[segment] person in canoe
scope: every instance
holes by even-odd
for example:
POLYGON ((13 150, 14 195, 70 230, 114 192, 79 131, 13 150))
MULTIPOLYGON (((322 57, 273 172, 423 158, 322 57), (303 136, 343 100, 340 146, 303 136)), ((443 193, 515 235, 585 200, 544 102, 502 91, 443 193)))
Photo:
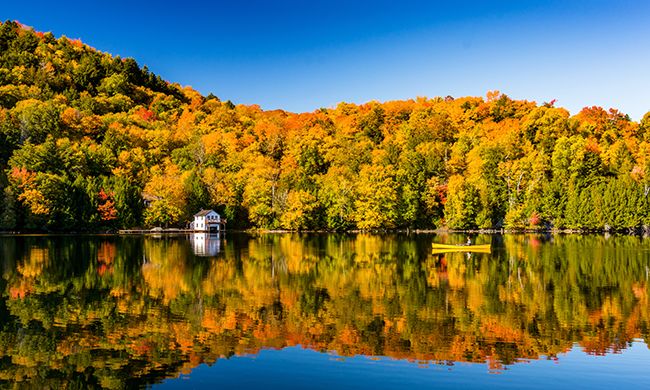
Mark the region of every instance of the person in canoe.
POLYGON ((467 236, 467 239, 465 245, 467 246, 471 246, 472 244, 472 240, 470 236, 467 236))

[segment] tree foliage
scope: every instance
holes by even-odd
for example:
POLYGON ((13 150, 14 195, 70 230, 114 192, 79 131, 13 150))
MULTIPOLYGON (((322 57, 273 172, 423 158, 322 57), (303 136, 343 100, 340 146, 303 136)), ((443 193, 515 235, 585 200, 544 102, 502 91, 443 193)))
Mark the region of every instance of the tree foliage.
POLYGON ((147 225, 183 226, 199 208, 214 208, 238 228, 332 229, 451 228, 550 227, 584 229, 629 229, 649 225, 650 153, 650 112, 638 123, 618 111, 589 106, 574 116, 552 104, 514 100, 494 90, 483 97, 417 99, 356 105, 343 102, 334 108, 299 114, 235 104, 163 81, 133 59, 114 57, 67 38, 39 33, 9 20, 0 26, 0 167, 6 179, 0 180, 2 225, 6 229, 94 230, 147 225))

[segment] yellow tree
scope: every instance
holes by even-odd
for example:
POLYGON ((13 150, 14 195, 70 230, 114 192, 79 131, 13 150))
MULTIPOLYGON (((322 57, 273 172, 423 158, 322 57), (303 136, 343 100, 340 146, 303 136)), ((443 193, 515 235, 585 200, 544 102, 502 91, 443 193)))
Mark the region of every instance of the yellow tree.
POLYGON ((314 223, 315 211, 318 206, 316 197, 307 191, 298 190, 296 191, 289 191, 287 198, 286 210, 285 210, 280 219, 281 227, 286 229, 295 230, 299 230, 308 229, 314 227, 314 223))
POLYGON ((398 221, 398 215, 397 211, 398 203, 397 183, 395 181, 395 171, 393 166, 364 165, 361 169, 359 176, 357 187, 357 195, 355 203, 356 211, 355 216, 357 227, 361 229, 387 229, 396 228, 398 221))
POLYGON ((476 227, 476 218, 480 211, 481 206, 480 195, 478 190, 475 185, 466 181, 465 178, 459 175, 455 175, 449 178, 448 187, 448 196, 445 205, 445 217, 446 223, 450 228, 467 229, 476 227))
POLYGON ((150 206, 145 212, 145 222, 148 226, 177 224, 182 221, 183 216, 183 211, 186 205, 187 199, 183 183, 184 179, 179 168, 168 159, 165 159, 162 165, 156 165, 151 170, 151 176, 145 187, 145 193, 151 195, 153 200, 150 206))
POLYGON ((250 221, 256 226, 270 228, 276 227, 278 216, 284 208, 286 204, 286 189, 279 184, 280 171, 277 167, 277 163, 270 157, 258 155, 257 157, 248 161, 238 175, 245 184, 243 192, 243 200, 242 205, 248 209, 250 221))

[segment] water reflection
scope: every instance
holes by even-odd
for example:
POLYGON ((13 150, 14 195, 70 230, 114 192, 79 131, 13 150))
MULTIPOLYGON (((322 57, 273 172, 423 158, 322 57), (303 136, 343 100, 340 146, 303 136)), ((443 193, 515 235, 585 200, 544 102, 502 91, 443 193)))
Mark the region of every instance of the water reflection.
POLYGON ((650 244, 634 237, 539 236, 533 235, 479 236, 476 242, 493 242, 492 254, 432 253, 431 242, 453 242, 464 238, 455 236, 343 235, 229 235, 227 239, 172 237, 5 237, 0 239, 3 262, 0 347, 0 378, 5 384, 29 380, 35 387, 94 386, 116 388, 142 385, 190 371, 199 364, 263 349, 301 345, 317 351, 332 351, 341 356, 367 355, 434 363, 479 362, 496 371, 524 359, 555 358, 577 343, 586 353, 599 355, 622 351, 636 339, 647 340, 649 312, 648 297, 650 244))
POLYGON ((211 257, 216 256, 219 252, 221 248, 221 234, 201 233, 192 233, 188 235, 191 242, 195 256, 207 256, 211 257))

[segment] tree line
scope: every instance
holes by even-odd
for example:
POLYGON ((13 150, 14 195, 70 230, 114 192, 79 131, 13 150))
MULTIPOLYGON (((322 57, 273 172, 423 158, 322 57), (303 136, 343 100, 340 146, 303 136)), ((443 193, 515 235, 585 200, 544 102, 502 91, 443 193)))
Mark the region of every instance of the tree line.
POLYGON ((650 112, 637 123, 618 110, 588 107, 574 115, 550 102, 541 104, 511 98, 498 92, 489 92, 486 97, 430 98, 360 104, 343 103, 309 113, 292 113, 279 110, 265 111, 254 105, 236 105, 163 80, 132 59, 112 56, 74 40, 36 31, 9 20, 0 24, 0 228, 6 230, 108 230, 138 226, 183 226, 200 208, 213 208, 228 219, 230 228, 364 230, 406 228, 565 228, 590 230, 633 229, 650 225, 650 112))

